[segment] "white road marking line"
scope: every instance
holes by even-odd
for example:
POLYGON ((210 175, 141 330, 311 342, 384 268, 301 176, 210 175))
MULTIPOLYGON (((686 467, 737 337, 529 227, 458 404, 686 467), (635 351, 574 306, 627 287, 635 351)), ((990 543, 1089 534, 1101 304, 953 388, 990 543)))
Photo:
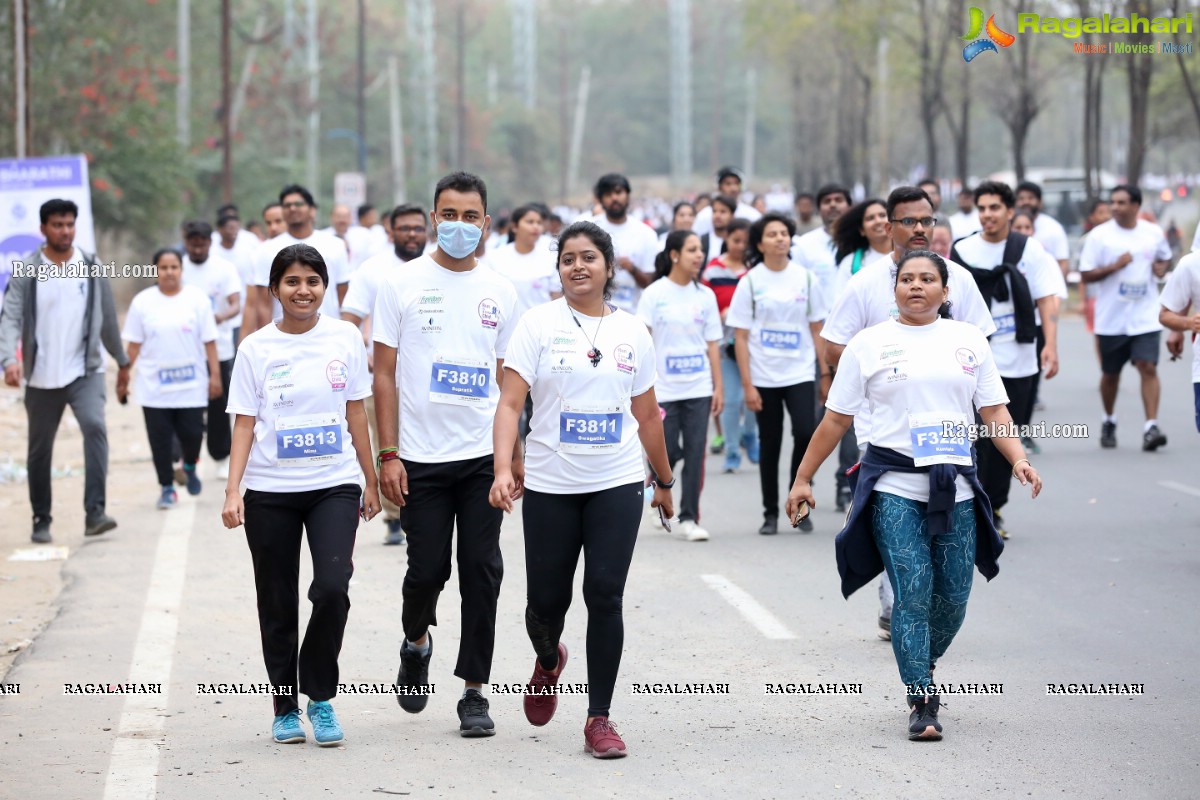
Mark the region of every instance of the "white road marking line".
POLYGON ((768 639, 784 640, 796 638, 778 618, 746 592, 723 576, 712 574, 700 575, 705 583, 719 594, 738 611, 768 639))
POLYGON ((1160 486, 1194 496, 1200 497, 1200 489, 1195 488, 1190 486, 1172 481, 1159 481, 1160 486))
POLYGON ((105 800, 153 800, 156 795, 159 752, 166 742, 164 725, 168 707, 170 677, 178 629, 179 611, 186 573, 188 546, 194 523, 196 503, 184 501, 166 514, 157 549, 140 628, 134 649, 128 682, 162 684, 163 694, 130 694, 126 696, 110 759, 104 794, 105 800))

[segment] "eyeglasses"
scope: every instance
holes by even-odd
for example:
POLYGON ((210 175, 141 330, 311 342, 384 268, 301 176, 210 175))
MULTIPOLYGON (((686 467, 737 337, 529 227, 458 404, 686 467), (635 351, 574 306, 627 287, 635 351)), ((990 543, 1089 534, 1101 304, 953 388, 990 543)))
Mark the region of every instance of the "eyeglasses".
POLYGON ((407 235, 412 235, 427 231, 426 230, 425 226, 398 226, 393 229, 394 233, 397 233, 407 235))
POLYGON ((928 230, 935 227, 938 221, 937 217, 927 216, 919 218, 909 217, 894 219, 890 219, 890 222, 901 225, 906 228, 914 228, 919 224, 928 230))
POLYGON ((304 201, 292 201, 294 202, 282 203, 281 207, 285 209, 303 208, 308 206, 308 203, 304 201))

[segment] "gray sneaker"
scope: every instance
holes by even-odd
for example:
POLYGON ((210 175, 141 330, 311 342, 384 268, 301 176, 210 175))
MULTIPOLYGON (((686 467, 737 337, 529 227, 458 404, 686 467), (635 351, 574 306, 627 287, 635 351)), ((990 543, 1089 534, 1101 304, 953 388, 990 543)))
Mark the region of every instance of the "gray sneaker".
POLYGON ((50 531, 50 523, 48 519, 40 518, 35 518, 31 535, 31 542, 41 544, 50 543, 52 539, 50 531))
POLYGON ((91 513, 87 516, 84 535, 88 537, 98 536, 107 532, 117 527, 117 522, 102 511, 91 513))

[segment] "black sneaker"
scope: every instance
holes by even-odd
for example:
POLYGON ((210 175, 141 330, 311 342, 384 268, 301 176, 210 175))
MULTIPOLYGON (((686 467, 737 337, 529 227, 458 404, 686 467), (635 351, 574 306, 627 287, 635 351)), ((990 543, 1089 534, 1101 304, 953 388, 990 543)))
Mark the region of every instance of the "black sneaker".
POLYGON ((943 728, 937 718, 941 700, 935 695, 913 701, 911 708, 909 722, 909 739, 915 741, 941 741, 943 728))
POLYGON ((52 539, 50 531, 50 521, 45 518, 35 517, 31 537, 31 542, 39 544, 51 543, 52 539))
POLYGON ((491 736, 495 734, 494 722, 489 715, 489 702, 478 689, 467 689, 464 696, 457 704, 457 711, 460 721, 460 734, 464 737, 470 738, 491 736))
POLYGON ((797 527, 802 533, 811 533, 813 530, 813 523, 811 518, 811 514, 810 514, 801 519, 797 527))
POLYGON ((401 648, 400 654, 401 662, 396 681, 398 689, 397 700, 402 709, 410 713, 418 713, 426 707, 428 700, 428 670, 432 652, 432 637, 429 633, 429 650, 423 656, 406 638, 401 648))
POLYGON ((84 535, 88 537, 94 537, 105 533, 117 527, 117 522, 102 511, 93 513, 89 513, 86 519, 84 535))
POLYGON ((877 633, 880 638, 886 641, 891 641, 891 619, 881 616, 878 619, 878 629, 877 633))
POLYGON ((851 502, 852 494, 849 486, 843 486, 838 490, 836 504, 836 510, 840 513, 844 513, 851 502))
POLYGON ((1150 452, 1154 451, 1158 448, 1167 444, 1167 437, 1159 429, 1157 425, 1153 425, 1144 433, 1142 450, 1150 452))
POLYGON ((1040 448, 1032 437, 1026 436, 1022 436, 1020 440, 1022 445, 1028 454, 1037 455, 1041 453, 1040 448))
POLYGON ((758 532, 762 535, 775 535, 778 531, 778 518, 774 515, 766 515, 762 524, 758 532))
POLYGON ((1116 430, 1116 422, 1105 422, 1102 424, 1101 443, 1101 448, 1113 448, 1117 447, 1116 430))

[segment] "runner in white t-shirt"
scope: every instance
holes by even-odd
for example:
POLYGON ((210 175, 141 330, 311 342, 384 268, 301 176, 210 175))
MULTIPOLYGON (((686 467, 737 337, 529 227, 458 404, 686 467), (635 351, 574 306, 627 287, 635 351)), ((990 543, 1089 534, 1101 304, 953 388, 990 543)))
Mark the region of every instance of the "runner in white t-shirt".
MULTIPOLYGON (((1057 330, 1060 301, 1067 298, 1067 288, 1057 261, 1035 240, 1010 231, 1010 221, 1014 215, 1015 198, 1012 189, 1002 181, 983 181, 974 189, 982 230, 955 243, 952 252, 958 261, 970 269, 991 311, 996 329, 989 339, 993 360, 1004 385, 1010 415, 1018 426, 1029 426, 1034 411, 1037 375, 1044 369, 1048 381, 1058 373, 1057 330), (1017 305, 1016 278, 1012 272, 997 276, 995 269, 1006 263, 1015 267, 1023 279, 1031 305, 1022 320, 1022 308, 1017 305), (1006 256, 1011 239, 1016 254, 1014 262, 1009 262, 1006 256), (1037 330, 1040 325, 1046 343, 1039 347, 1037 330), (1023 328, 1027 341, 1019 341, 1023 328)), ((979 478, 992 506, 994 524, 1002 538, 1009 537, 1000 511, 1007 505, 1012 475, 1008 461, 991 440, 984 438, 976 447, 979 478)), ((1027 441, 1022 431, 1022 445, 1032 451, 1032 439, 1027 441)))
MULTIPOLYGON (((747 220, 752 223, 761 217, 761 212, 752 206, 740 201, 743 188, 743 175, 737 167, 726 166, 717 171, 717 196, 731 198, 734 204, 731 210, 734 217, 747 220)), ((714 222, 713 216, 717 211, 714 205, 710 205, 696 213, 694 222, 691 229, 701 236, 713 233, 715 227, 718 234, 724 234, 714 222)), ((719 246, 714 253, 711 245, 706 262, 720 255, 719 246)))
POLYGON ((660 247, 664 244, 667 236, 672 232, 679 230, 692 230, 695 220, 696 213, 695 206, 689 201, 680 201, 675 204, 672 211, 672 221, 669 229, 659 235, 659 243, 660 247))
POLYGON ((831 303, 835 303, 851 277, 864 267, 892 253, 892 242, 889 234, 886 202, 878 198, 871 198, 851 207, 835 223, 832 240, 835 248, 835 259, 838 266, 831 303))
POLYGON ((309 696, 307 711, 318 746, 338 746, 344 738, 330 702, 338 688, 338 659, 350 605, 348 589, 353 570, 353 550, 359 516, 369 521, 379 510, 377 482, 363 400, 372 393, 361 339, 356 327, 322 312, 323 293, 332 291, 325 262, 316 248, 303 244, 286 247, 273 262, 267 288, 281 304, 282 318, 245 337, 235 364, 228 411, 237 415, 222 520, 228 529, 244 524, 253 562, 262 643, 269 680, 275 689, 272 737, 280 744, 305 741, 297 699, 299 692, 309 696), (301 648, 297 649, 299 560, 304 533, 312 558, 313 580, 307 594, 313 606, 301 648))
POLYGON ((589 707, 585 730, 585 751, 599 758, 624 757, 627 748, 608 718, 623 647, 622 598, 643 510, 644 448, 656 473, 668 480, 655 486, 652 504, 668 520, 672 514, 672 475, 655 391, 656 357, 650 334, 640 320, 608 303, 617 262, 611 237, 594 223, 581 221, 563 230, 557 252, 564 297, 529 311, 516 327, 505 363, 507 372, 494 428, 495 480, 489 499, 493 506, 510 511, 522 493, 527 581, 526 628, 537 658, 523 708, 533 726, 547 725, 557 708, 554 689, 569 657, 561 638, 580 552, 585 552, 583 591, 589 614, 587 639, 589 707), (512 461, 510 453, 520 454, 516 425, 528 392, 534 394, 534 415, 527 443, 527 469, 512 461))
POLYGON ((961 239, 980 230, 981 226, 974 202, 974 193, 971 188, 964 186, 956 196, 958 211, 950 216, 947 220, 951 230, 952 240, 961 239))
POLYGON ((1117 447, 1115 405, 1121 371, 1126 362, 1132 361, 1141 378, 1143 405, 1146 418, 1143 435, 1143 450, 1152 451, 1168 443, 1158 426, 1157 416, 1161 387, 1157 372, 1161 332, 1156 281, 1164 276, 1170 264, 1171 252, 1162 229, 1156 225, 1138 218, 1142 198, 1140 188, 1122 184, 1110 191, 1110 203, 1113 219, 1094 228, 1087 234, 1079 266, 1082 282, 1097 287, 1094 326, 1101 358, 1100 394, 1104 410, 1101 440, 1102 448, 1117 447))
MULTIPOLYGON (((1004 390, 982 333, 971 324, 940 318, 950 293, 946 262, 929 251, 913 251, 900 260, 894 294, 899 316, 858 332, 846 348, 827 401, 827 411, 797 471, 785 510, 795 525, 816 505, 810 480, 849 428, 865 397, 872 415, 872 439, 855 474, 854 496, 845 527, 835 540, 844 596, 869 583, 883 569, 894 589, 893 648, 910 710, 908 738, 940 740, 939 690, 932 673, 964 621, 975 564, 989 580, 999 571, 996 562, 1004 546, 991 524, 990 508, 973 466, 969 429, 976 407, 988 425, 1011 425, 1004 390)), ((1041 481, 1014 437, 995 439, 1023 485, 1031 484, 1034 498, 1040 493, 1041 481)))
POLYGON ((668 236, 664 249, 657 258, 656 269, 659 278, 643 291, 637 314, 651 331, 657 357, 656 397, 665 414, 663 422, 669 460, 673 470, 680 459, 684 460, 679 533, 686 541, 706 541, 710 533, 699 525, 699 501, 704 478, 704 464, 709 417, 718 417, 723 409, 724 395, 719 349, 723 331, 715 293, 698 281, 705 258, 700 238, 690 231, 675 231, 668 236))
POLYGON ((837 274, 836 245, 833 240, 834 226, 841 215, 851 207, 852 203, 849 189, 836 184, 826 184, 817 191, 817 207, 822 220, 822 226, 801 236, 793 236, 791 259, 811 271, 820 282, 825 298, 831 303, 835 295, 837 274))
MULTIPOLYGON (((157 267, 157 285, 139 292, 130 304, 122 334, 131 366, 136 364, 135 398, 142 407, 153 461, 161 491, 156 507, 167 510, 177 504, 172 454, 174 438, 179 438, 189 494, 198 495, 202 487, 196 472, 204 431, 204 413, 210 401, 224 395, 216 341, 219 336, 209 299, 201 288, 184 284, 184 267, 177 251, 164 249, 156 254, 153 262, 157 267)), ((127 401, 128 386, 118 386, 117 396, 122 405, 127 401)))
POLYGON ((217 352, 220 365, 220 378, 223 389, 221 395, 208 402, 206 432, 208 454, 216 463, 216 476, 220 479, 227 478, 231 438, 230 419, 225 412, 236 346, 234 335, 234 318, 240 316, 243 287, 235 265, 212 253, 212 227, 205 221, 193 221, 184 225, 186 254, 183 264, 183 284, 200 288, 209 299, 217 330, 217 352))
POLYGON ((323 313, 332 319, 339 319, 340 304, 345 295, 350 277, 345 242, 331 234, 316 230, 314 226, 317 207, 309 191, 302 186, 290 185, 281 190, 280 202, 287 224, 287 230, 264 243, 259 252, 255 270, 255 288, 251 293, 257 311, 255 322, 259 328, 280 317, 281 311, 279 302, 273 299, 268 289, 273 260, 279 251, 291 245, 306 244, 318 250, 327 266, 330 288, 323 298, 323 313))
POLYGON ((426 707, 432 641, 429 628, 437 622, 436 605, 451 571, 451 553, 457 526, 457 570, 462 601, 461 634, 455 674, 466 683, 458 709, 461 736, 490 736, 496 732, 481 686, 489 680, 494 649, 496 610, 503 568, 499 541, 502 513, 487 503, 493 480, 492 428, 506 348, 516 320, 517 295, 509 280, 476 261, 475 254, 488 225, 486 184, 475 175, 458 171, 441 179, 435 189, 432 219, 439 249, 404 265, 381 286, 373 317, 376 411, 381 451, 381 483, 385 496, 402 507, 402 525, 408 535, 408 566, 403 585, 402 623, 405 636, 400 652, 398 702, 412 714, 426 707), (399 354, 399 379, 394 378, 399 354))
POLYGON ((234 265, 238 272, 241 288, 239 295, 239 312, 231 320, 234 344, 240 342, 240 330, 243 320, 243 313, 246 306, 248 288, 252 286, 257 253, 261 245, 259 239, 251 232, 242 228, 236 207, 225 206, 218 210, 216 229, 212 236, 213 254, 219 256, 234 265))
POLYGON ((636 311, 641 292, 653 279, 655 258, 659 250, 657 236, 652 228, 629 215, 630 187, 628 179, 622 175, 611 173, 600 177, 594 188, 595 196, 603 211, 591 220, 611 236, 617 256, 617 271, 614 281, 613 302, 620 308, 632 314, 636 311))
POLYGON ((489 251, 481 262, 511 281, 516 292, 518 304, 517 313, 518 318, 532 308, 562 296, 553 252, 539 245, 544 230, 542 216, 536 205, 528 205, 517 208, 510 216, 509 242, 489 251))
MULTIPOLYGON (((897 263, 908 251, 928 249, 932 229, 936 222, 930 197, 918 186, 902 186, 893 190, 887 199, 888 229, 893 245, 892 258, 872 263, 853 276, 826 319, 821 335, 826 342, 826 358, 834 371, 838 368, 841 355, 853 336, 867 328, 899 316, 895 296, 897 263)), ((976 326, 986 337, 995 331, 995 326, 990 312, 969 271, 950 260, 947 264, 952 317, 976 326)), ((880 612, 877 621, 879 636, 886 639, 891 637, 891 614, 893 601, 890 582, 881 580, 879 584, 880 612)), ((864 402, 854 417, 854 430, 860 454, 871 440, 871 413, 864 402)), ((844 476, 859 455, 840 451, 838 472, 844 476)), ((839 510, 851 502, 847 485, 839 494, 839 510)))
POLYGON ((1069 267, 1070 250, 1068 237, 1062 225, 1055 219, 1044 212, 1044 202, 1041 186, 1031 181, 1022 181, 1015 188, 1015 206, 1030 213, 1033 218, 1034 226, 1033 236, 1056 261, 1065 280, 1069 267))
MULTIPOLYGON (((1181 258, 1170 275, 1160 297, 1160 322, 1178 334, 1190 333, 1193 353, 1192 376, 1195 399, 1195 419, 1197 430, 1200 431, 1200 346, 1196 346, 1196 337, 1200 330, 1200 252, 1193 251, 1181 258)), ((1174 335, 1168 339, 1168 348, 1172 353, 1172 361, 1182 355, 1183 335, 1174 335)))
MULTIPOLYGON (((737 285, 726 318, 726 324, 735 329, 735 349, 747 408, 756 413, 760 438, 760 475, 764 520, 758 533, 768 535, 777 533, 779 508, 779 467, 785 408, 792 421, 792 473, 815 428, 816 405, 823 400, 832 375, 826 368, 823 350, 817 339, 829 308, 820 282, 807 268, 789 260, 788 252, 794 232, 792 219, 772 211, 751 225, 747 249, 748 263, 753 266, 737 285), (819 371, 821 378, 820 393, 813 383, 819 371)), ((812 522, 808 521, 803 530, 812 531, 812 522)))
MULTIPOLYGON (((371 324, 371 315, 376 303, 380 285, 408 263, 423 255, 427 242, 427 215, 422 207, 412 204, 402 204, 393 209, 386 220, 392 232, 392 245, 364 261, 352 276, 342 305, 341 318, 361 328, 367 349, 368 367, 373 370, 371 324)), ((400 507, 381 494, 386 532, 383 544, 393 546, 403 544, 407 541, 402 528, 400 507)), ((365 401, 371 436, 377 451, 380 446, 373 395, 365 401)))

